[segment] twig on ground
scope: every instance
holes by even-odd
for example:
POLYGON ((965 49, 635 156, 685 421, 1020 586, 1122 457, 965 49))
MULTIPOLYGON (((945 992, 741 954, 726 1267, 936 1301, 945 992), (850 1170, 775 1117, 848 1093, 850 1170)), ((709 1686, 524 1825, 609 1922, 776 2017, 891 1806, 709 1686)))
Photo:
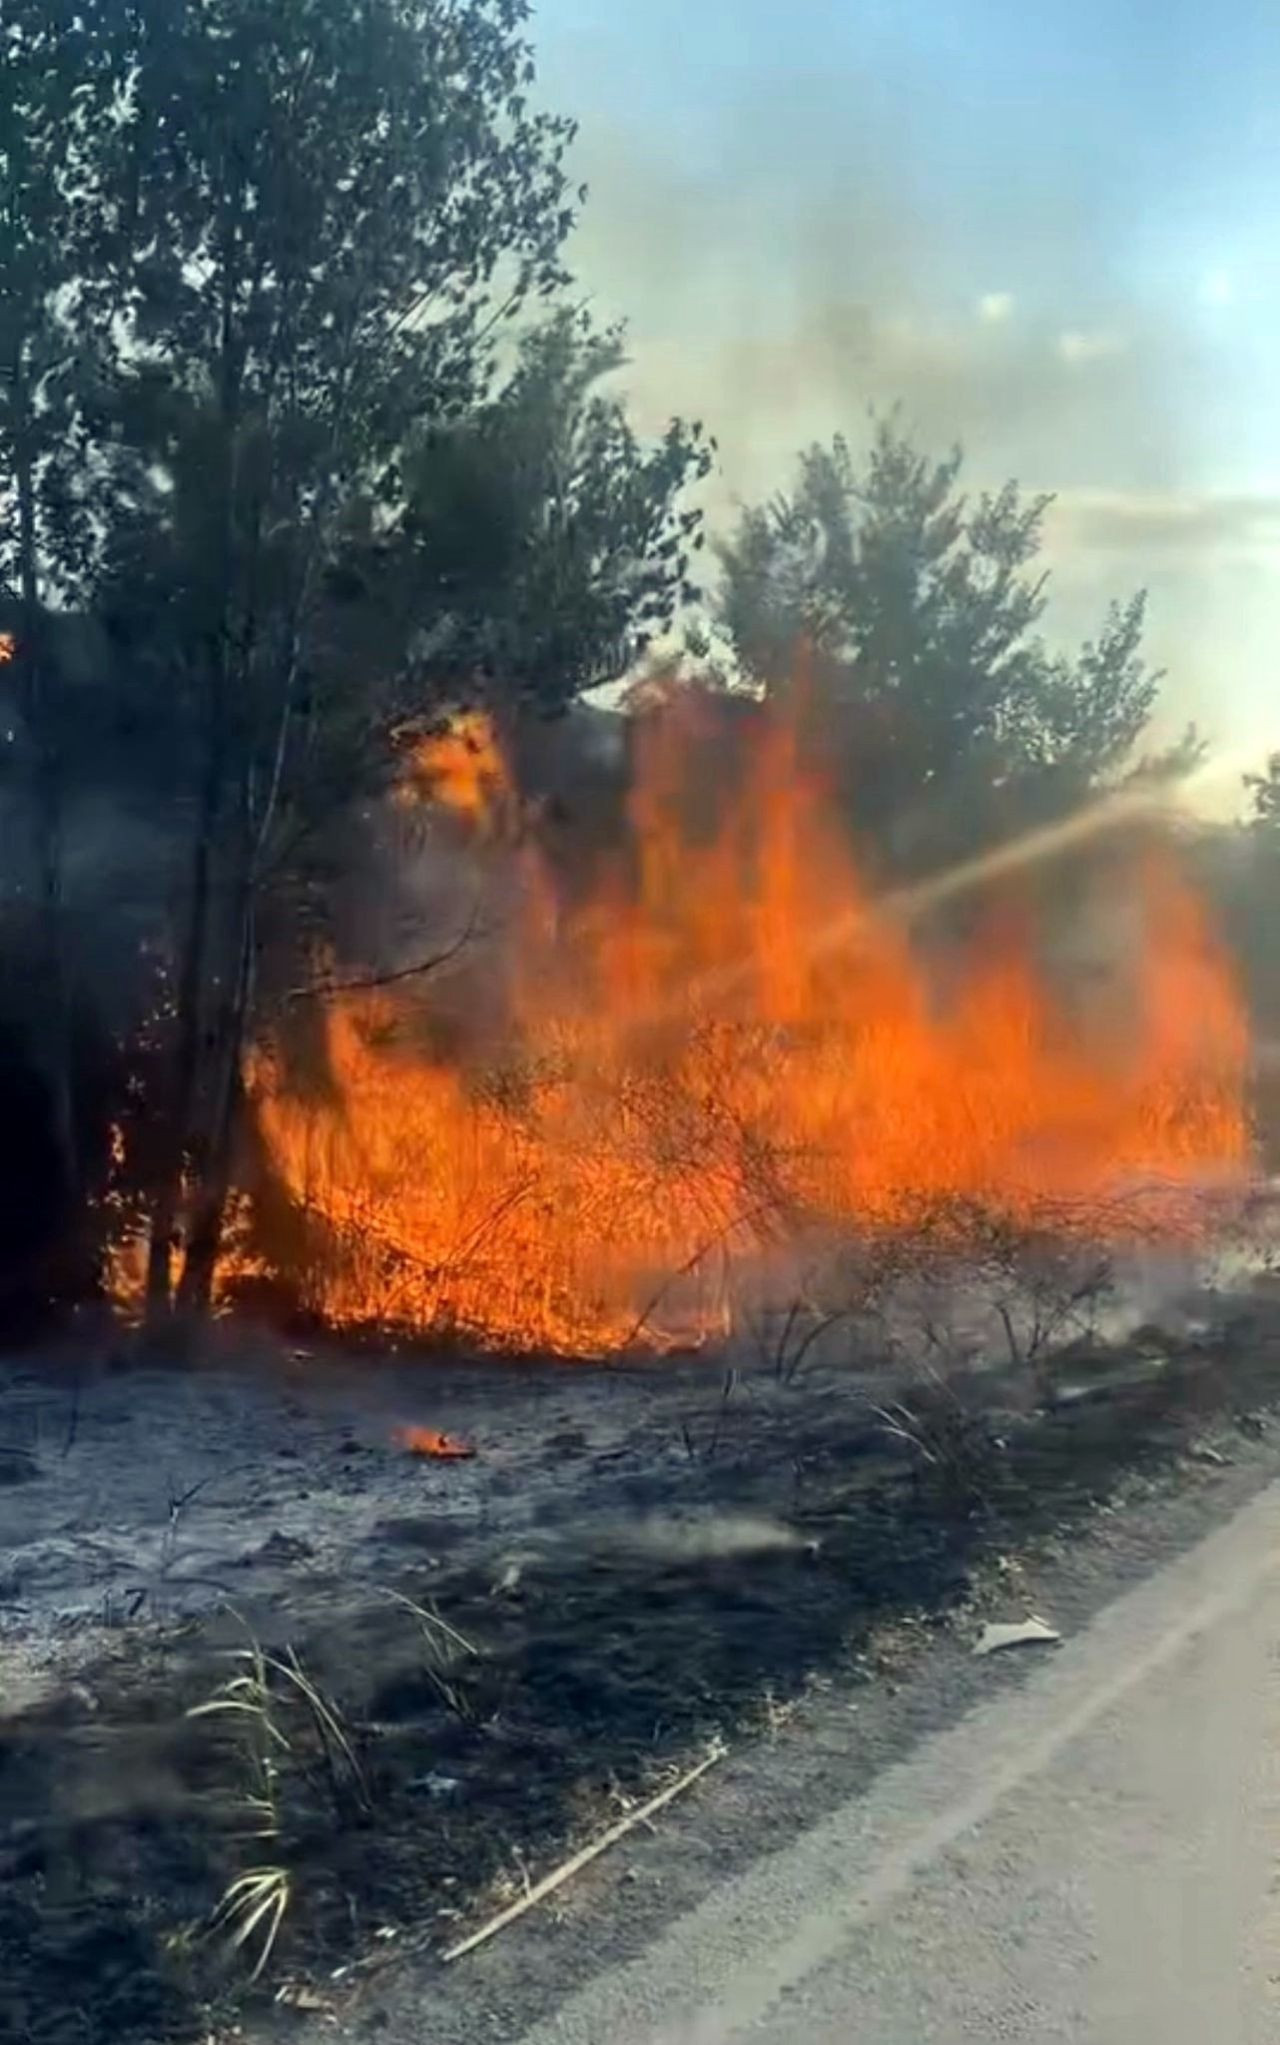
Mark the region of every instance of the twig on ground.
POLYGON ((663 1790, 630 1812, 593 1841, 544 1876, 514 1903, 508 1906, 474 1932, 448 1949, 442 1957, 446 1964, 457 1960, 479 1947, 562 1886, 631 1831, 647 1823, 652 1816, 688 1789, 724 1757, 727 1750, 723 1744, 717 1742, 702 1760, 663 1790))
POLYGON ((161 1548, 158 1572, 162 1579, 167 1576, 174 1559, 179 1521, 186 1508, 215 1480, 238 1475, 252 1468, 252 1464, 244 1463, 227 1471, 217 1470, 208 1473, 180 1493, 175 1493, 170 1482, 166 1526, 161 1548))
POLYGON ((169 1505, 169 1516, 171 1521, 176 1521, 180 1514, 212 1482, 245 1473, 254 1467, 251 1463, 246 1462, 226 1470, 213 1470, 177 1495, 170 1490, 169 1505))

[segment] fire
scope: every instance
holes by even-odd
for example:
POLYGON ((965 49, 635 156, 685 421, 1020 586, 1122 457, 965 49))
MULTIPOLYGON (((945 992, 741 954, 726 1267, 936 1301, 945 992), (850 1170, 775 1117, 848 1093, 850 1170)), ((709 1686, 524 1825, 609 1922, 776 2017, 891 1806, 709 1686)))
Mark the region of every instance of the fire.
MULTIPOLYGON (((373 1321, 515 1349, 598 1354, 642 1337, 704 1335, 732 1318, 735 1274, 767 1250, 817 1232, 852 1240, 912 1228, 924 1205, 988 1199, 1031 1214, 1043 1200, 1111 1203, 1139 1184, 1175 1188, 1242 1170, 1249 1148, 1243 1097, 1249 1043, 1241 1001, 1201 904, 1165 853, 1135 855, 1125 889, 1131 917, 1087 1001, 1041 955, 1043 934, 1012 919, 928 956, 905 920, 878 909, 803 750, 798 716, 760 705, 735 751, 720 717, 694 695, 637 716, 625 838, 567 898, 535 846, 513 853, 526 883, 499 962, 481 961, 485 1029, 440 1031, 442 991, 403 987, 335 1000, 326 1012, 323 1086, 305 1086, 281 1045, 258 1052, 248 1078, 262 1148, 296 1223, 289 1270, 306 1306, 338 1325, 373 1321)), ((410 780, 487 834, 512 788, 491 728, 474 719, 415 753, 410 780)))
POLYGON ((448 1461, 467 1460, 474 1457, 475 1451, 471 1445, 439 1431, 416 1425, 407 1425, 394 1430, 393 1440, 413 1456, 448 1461))
POLYGON ((497 828, 512 805, 512 787, 506 763, 490 720, 482 711, 468 711, 455 716, 446 729, 413 735, 407 750, 405 770, 396 788, 395 798, 402 807, 413 808, 434 802, 488 831, 497 828))

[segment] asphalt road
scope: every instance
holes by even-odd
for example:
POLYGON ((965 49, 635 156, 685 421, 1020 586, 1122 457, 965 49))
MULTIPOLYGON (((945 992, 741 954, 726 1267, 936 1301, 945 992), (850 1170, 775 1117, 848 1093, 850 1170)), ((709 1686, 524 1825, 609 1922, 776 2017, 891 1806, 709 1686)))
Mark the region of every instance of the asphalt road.
POLYGON ((1055 1649, 1034 1649, 1027 1680, 933 1738, 785 1850, 751 1865, 640 1956, 601 1974, 521 2045, 957 2045, 969 2040, 1086 2041, 1098 2045, 1280 2045, 1280 1486, 1273 1486, 1189 1553, 1110 1605, 1079 1637, 1055 1649))

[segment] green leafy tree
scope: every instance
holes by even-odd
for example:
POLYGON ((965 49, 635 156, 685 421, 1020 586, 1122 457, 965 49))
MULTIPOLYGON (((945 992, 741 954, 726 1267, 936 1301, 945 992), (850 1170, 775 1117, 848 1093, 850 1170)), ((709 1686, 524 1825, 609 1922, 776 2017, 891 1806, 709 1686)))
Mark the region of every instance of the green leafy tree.
POLYGON ((487 387, 502 326, 564 281, 559 252, 573 215, 562 163, 570 125, 532 111, 522 0, 188 0, 118 0, 132 54, 120 149, 131 209, 118 260, 118 301, 129 308, 132 373, 120 412, 120 433, 137 456, 135 489, 116 505, 101 607, 121 660, 130 660, 171 724, 172 811, 187 836, 188 865, 172 971, 173 1045, 163 1121, 171 1136, 154 1187, 149 1295, 156 1314, 170 1303, 175 1237, 187 1239, 182 1298, 197 1309, 206 1297, 219 1241, 244 1040, 253 1014, 262 894, 322 788, 329 803, 342 799, 342 735, 380 720, 382 674, 344 660, 328 574, 361 524, 373 528, 393 465, 414 424, 461 417, 487 387))
POLYGON ((685 500, 685 488, 707 474, 712 454, 699 427, 674 420, 655 445, 641 443, 618 396, 601 385, 625 363, 620 331, 597 332, 586 315, 564 308, 523 334, 513 371, 484 402, 460 420, 428 421, 407 447, 392 479, 401 507, 393 529, 343 565, 342 586, 358 599, 380 586, 383 612, 401 635, 416 634, 419 666, 436 690, 457 697, 477 688, 499 694, 505 704, 554 713, 585 691, 623 675, 696 592, 690 578, 693 557, 702 546, 701 512, 685 500))
MULTIPOLYGON (((1234 886, 1229 898, 1233 934, 1251 998, 1259 1044, 1271 1044, 1280 1032, 1280 753, 1272 753, 1262 773, 1244 777, 1250 808, 1244 828, 1231 831, 1235 856, 1230 868, 1234 886)), ((1280 1076, 1270 1055, 1260 1061, 1259 1080, 1265 1086, 1269 1111, 1267 1133, 1273 1146, 1280 1137, 1280 1076)))
POLYGON ((1280 1170, 1280 1065, 1273 1052, 1280 1034, 1280 754, 1270 754, 1261 772, 1243 777, 1246 808, 1239 819, 1202 824, 1193 842, 1198 877, 1215 914, 1215 921, 1230 946, 1248 1003, 1255 1054, 1251 1087, 1253 1120, 1266 1170, 1280 1170))
POLYGON ((1038 630, 1046 604, 1046 575, 1037 565, 1048 498, 1024 499, 1014 484, 969 500, 960 493, 961 454, 935 461, 919 453, 891 420, 880 424, 861 468, 842 438, 803 455, 794 493, 745 512, 724 549, 719 618, 743 670, 769 688, 781 685, 804 650, 827 740, 837 733, 837 771, 859 827, 893 864, 966 848, 995 828, 1051 814, 1121 768, 1149 717, 1158 681, 1142 660, 1143 596, 1111 609, 1098 636, 1073 659, 1050 652, 1038 630))
POLYGON ((73 1195, 80 1177, 72 1078, 71 992, 64 896, 63 796, 56 608, 87 600, 98 554, 107 470, 103 424, 116 351, 108 249, 120 226, 110 163, 112 123, 126 83, 118 46, 108 31, 108 0, 11 0, 0 33, 0 625, 10 657, 0 672, 17 747, 6 762, 7 795, 20 797, 30 833, 25 989, 39 1026, 27 1028, 46 1082, 63 1185, 73 1195))
POLYGON ((1263 774, 1244 776, 1244 785, 1248 793, 1251 811, 1250 822, 1253 833, 1260 844, 1280 853, 1280 751, 1269 755, 1263 774))

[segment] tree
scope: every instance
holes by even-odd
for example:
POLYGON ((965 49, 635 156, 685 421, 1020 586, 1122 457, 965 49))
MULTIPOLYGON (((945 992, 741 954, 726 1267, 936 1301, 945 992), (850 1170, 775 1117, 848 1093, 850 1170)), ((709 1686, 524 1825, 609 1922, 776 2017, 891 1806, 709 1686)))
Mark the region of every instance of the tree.
POLYGON ((1280 751, 1269 755, 1264 772, 1259 775, 1252 774, 1244 776, 1244 786, 1248 792, 1252 814, 1250 820, 1252 830, 1259 842, 1280 851, 1280 751))
MULTIPOLYGON (((1277 944, 1277 904, 1280 900, 1280 753, 1272 753, 1261 774, 1247 775, 1243 781, 1249 797, 1249 813, 1244 828, 1231 830, 1228 841, 1234 844, 1234 889, 1229 898, 1236 947, 1249 988, 1260 1043, 1274 1040, 1280 1029, 1280 948, 1277 944)), ((1276 1126, 1277 1076, 1272 1060, 1265 1061, 1272 1102, 1273 1138, 1276 1126)))
POLYGON ((996 826, 1050 815, 1120 769, 1148 719, 1158 681, 1141 659, 1144 598, 1112 607, 1097 638, 1072 659, 1049 652, 1037 629, 1045 608, 1047 575, 1035 570, 1049 498, 1024 499, 1014 484, 970 501, 960 494, 961 454, 934 461, 919 453, 891 420, 878 424, 865 467, 860 470, 843 438, 804 454, 793 494, 745 511, 723 552, 720 619, 742 668, 769 688, 780 686, 806 647, 816 703, 829 741, 835 727, 840 780, 858 825, 893 865, 967 848, 996 826))
POLYGON ((1261 772, 1242 777, 1248 805, 1242 818, 1202 824, 1192 842, 1198 879, 1214 911, 1215 922, 1228 941, 1247 1000, 1255 1051, 1251 1081, 1251 1109, 1264 1167, 1271 1172, 1280 1167, 1280 1065, 1272 1050, 1280 1035, 1280 947, 1277 943, 1277 905, 1280 901, 1280 752, 1269 755, 1261 772))
POLYGON ((133 59, 122 129, 132 228, 118 249, 118 302, 132 308, 121 434, 138 459, 133 494, 117 496, 102 609, 119 650, 138 659, 171 732, 172 805, 188 840, 187 880, 172 975, 173 1044, 164 1120, 170 1134, 155 1190, 148 1291, 154 1312, 168 1308, 179 1227, 187 1243, 180 1296, 194 1308, 208 1295, 227 1187, 242 1053, 252 1013, 263 889, 320 789, 340 800, 343 733, 378 722, 386 674, 354 671, 341 652, 328 573, 356 530, 375 531, 411 424, 460 417, 487 386, 502 325, 564 281, 558 254, 573 213, 561 163, 570 125, 530 111, 523 0, 197 0, 118 0, 133 59))
POLYGON ((27 1032, 39 1052, 64 1190, 73 1199, 80 1179, 72 1075, 70 987, 63 893, 62 790, 55 608, 85 599, 92 584, 102 506, 101 420, 116 351, 106 250, 118 223, 108 166, 110 129, 125 79, 101 0, 12 0, 0 39, 0 507, 0 600, 21 755, 20 790, 29 824, 35 901, 34 948, 25 982, 39 1022, 27 1032))
POLYGON ((618 397, 600 386, 626 362, 621 331, 598 332, 585 314, 562 308, 523 336, 512 374, 474 414, 458 422, 429 423, 407 451, 399 476, 405 507, 387 552, 419 613, 433 672, 463 689, 487 681, 541 710, 555 712, 580 694, 624 674, 697 592, 690 580, 692 557, 702 546, 701 512, 683 501, 684 488, 708 474, 712 454, 699 425, 673 420, 656 446, 642 446, 618 397))

